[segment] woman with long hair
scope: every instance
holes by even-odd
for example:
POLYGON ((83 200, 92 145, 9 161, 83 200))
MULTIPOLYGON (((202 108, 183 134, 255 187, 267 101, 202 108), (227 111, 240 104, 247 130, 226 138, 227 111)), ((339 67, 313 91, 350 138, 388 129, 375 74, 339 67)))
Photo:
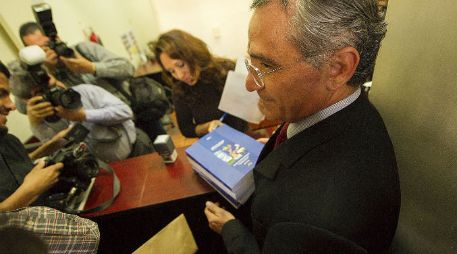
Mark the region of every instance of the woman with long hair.
MULTIPOLYGON (((211 54, 206 44, 201 40, 186 32, 179 30, 172 30, 159 36, 158 40, 153 45, 153 50, 156 58, 163 70, 163 78, 167 84, 172 87, 172 97, 178 123, 180 129, 183 135, 187 137, 199 137, 206 134, 223 123, 219 120, 225 113, 217 109, 221 97, 228 71, 235 69, 235 62, 228 59, 216 57, 211 54)), ((230 115, 224 118, 223 122, 238 130, 245 131, 247 128, 247 123, 240 119, 230 115)))

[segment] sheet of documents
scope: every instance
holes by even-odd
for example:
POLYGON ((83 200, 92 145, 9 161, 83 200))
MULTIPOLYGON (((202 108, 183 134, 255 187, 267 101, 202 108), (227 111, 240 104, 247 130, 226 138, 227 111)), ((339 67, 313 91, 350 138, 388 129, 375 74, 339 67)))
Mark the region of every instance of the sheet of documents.
POLYGON ((132 254, 148 254, 152 253, 157 254, 193 254, 197 252, 198 248, 196 244, 191 231, 183 214, 181 214, 155 235, 134 252, 132 254))
POLYGON ((245 81, 248 73, 240 73, 229 71, 226 81, 225 85, 219 105, 219 109, 232 115, 252 123, 258 124, 264 119, 264 115, 260 111, 258 107, 259 95, 255 92, 248 92, 245 87, 245 81))
POLYGON ((247 75, 248 73, 245 63, 245 57, 239 57, 237 60, 236 64, 235 69, 234 71, 238 73, 241 73, 247 75))

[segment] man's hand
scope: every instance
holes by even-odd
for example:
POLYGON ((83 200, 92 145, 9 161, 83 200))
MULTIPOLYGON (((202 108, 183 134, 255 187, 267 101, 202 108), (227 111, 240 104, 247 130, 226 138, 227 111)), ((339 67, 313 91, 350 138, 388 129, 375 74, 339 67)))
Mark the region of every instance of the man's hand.
POLYGON ((42 96, 37 96, 33 97, 27 101, 27 114, 30 122, 32 126, 37 125, 43 122, 46 117, 51 116, 55 114, 54 108, 50 102, 46 101, 44 101, 42 96))
POLYGON ((51 69, 55 69, 56 64, 57 66, 58 60, 58 56, 56 52, 50 48, 46 46, 45 46, 41 48, 45 51, 46 55, 46 59, 45 59, 44 63, 47 67, 51 69))
POLYGON ((63 166, 62 162, 48 167, 44 167, 45 163, 41 161, 25 176, 24 181, 15 192, 6 199, 0 202, 0 211, 9 211, 23 207, 28 206, 32 203, 43 193, 51 187, 58 181, 58 177, 60 173, 60 170, 63 166))
POLYGON ((206 216, 208 220, 209 226, 213 231, 220 234, 222 228, 225 224, 227 222, 231 220, 234 220, 235 218, 231 213, 222 208, 218 206, 218 204, 208 201, 207 200, 206 205, 206 206, 204 210, 206 216))
POLYGON ((262 144, 266 144, 268 142, 269 138, 260 138, 256 139, 256 141, 262 143, 262 144))
POLYGON ((224 124, 219 120, 213 120, 209 122, 208 127, 208 133, 213 131, 218 127, 224 124))
POLYGON ((81 56, 81 55, 76 52, 75 53, 75 58, 70 58, 62 57, 61 55, 60 59, 68 69, 75 73, 86 73, 95 74, 96 68, 94 63, 81 56))
POLYGON ((26 191, 35 195, 40 195, 54 185, 58 181, 58 177, 60 173, 60 169, 63 168, 63 164, 59 163, 46 167, 44 161, 40 161, 25 177, 22 186, 26 191))
POLYGON ((86 116, 85 111, 82 107, 78 109, 68 109, 61 107, 63 106, 59 106, 57 107, 56 108, 57 114, 59 117, 67 119, 73 121, 82 122, 86 120, 86 116))

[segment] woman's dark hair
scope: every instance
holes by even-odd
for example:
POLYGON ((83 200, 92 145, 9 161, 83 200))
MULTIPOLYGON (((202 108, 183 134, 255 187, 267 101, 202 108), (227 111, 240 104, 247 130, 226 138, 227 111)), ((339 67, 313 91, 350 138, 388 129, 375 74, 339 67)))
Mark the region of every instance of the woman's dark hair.
POLYGON ((182 60, 188 64, 192 75, 198 79, 198 83, 205 85, 214 86, 218 91, 222 92, 224 83, 225 78, 229 69, 234 69, 234 62, 230 60, 212 56, 205 42, 184 31, 175 29, 160 35, 157 41, 151 43, 151 49, 154 53, 157 61, 161 66, 163 70, 162 75, 165 82, 173 88, 174 96, 179 99, 190 100, 195 100, 197 96, 192 96, 192 91, 191 87, 173 78, 164 68, 160 60, 160 55, 163 53, 167 54, 170 58, 182 60))

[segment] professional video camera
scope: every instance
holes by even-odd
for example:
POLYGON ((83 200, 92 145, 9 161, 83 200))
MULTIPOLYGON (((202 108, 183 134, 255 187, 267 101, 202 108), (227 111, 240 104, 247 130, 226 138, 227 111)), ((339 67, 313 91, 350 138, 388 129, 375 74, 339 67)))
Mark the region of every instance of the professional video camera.
POLYGON ((53 22, 52 15, 52 11, 50 5, 46 3, 39 3, 31 6, 36 20, 42 28, 44 33, 50 40, 48 46, 56 52, 58 56, 71 57, 75 57, 74 50, 70 48, 63 42, 58 39, 57 30, 53 22))
MULTIPOLYGON (((42 66, 42 64, 46 57, 45 52, 38 46, 35 45, 26 47, 20 50, 19 55, 23 67, 29 72, 34 84, 34 90, 36 87, 36 93, 42 96, 45 101, 49 101, 54 106, 61 106, 68 109, 76 109, 82 106, 80 94, 72 89, 65 89, 57 86, 49 87, 49 77, 46 71, 42 66)), ((47 122, 57 122, 60 118, 56 115, 45 118, 47 122)))
POLYGON ((99 172, 99 166, 95 157, 87 151, 87 145, 83 141, 89 132, 89 130, 80 124, 75 124, 65 137, 68 141, 64 148, 54 153, 46 159, 46 166, 52 165, 61 162, 65 165, 61 172, 58 183, 50 189, 49 193, 50 193, 46 200, 46 205, 62 210, 79 210, 77 209, 83 198, 83 194, 89 187, 93 178, 97 176, 99 172))

